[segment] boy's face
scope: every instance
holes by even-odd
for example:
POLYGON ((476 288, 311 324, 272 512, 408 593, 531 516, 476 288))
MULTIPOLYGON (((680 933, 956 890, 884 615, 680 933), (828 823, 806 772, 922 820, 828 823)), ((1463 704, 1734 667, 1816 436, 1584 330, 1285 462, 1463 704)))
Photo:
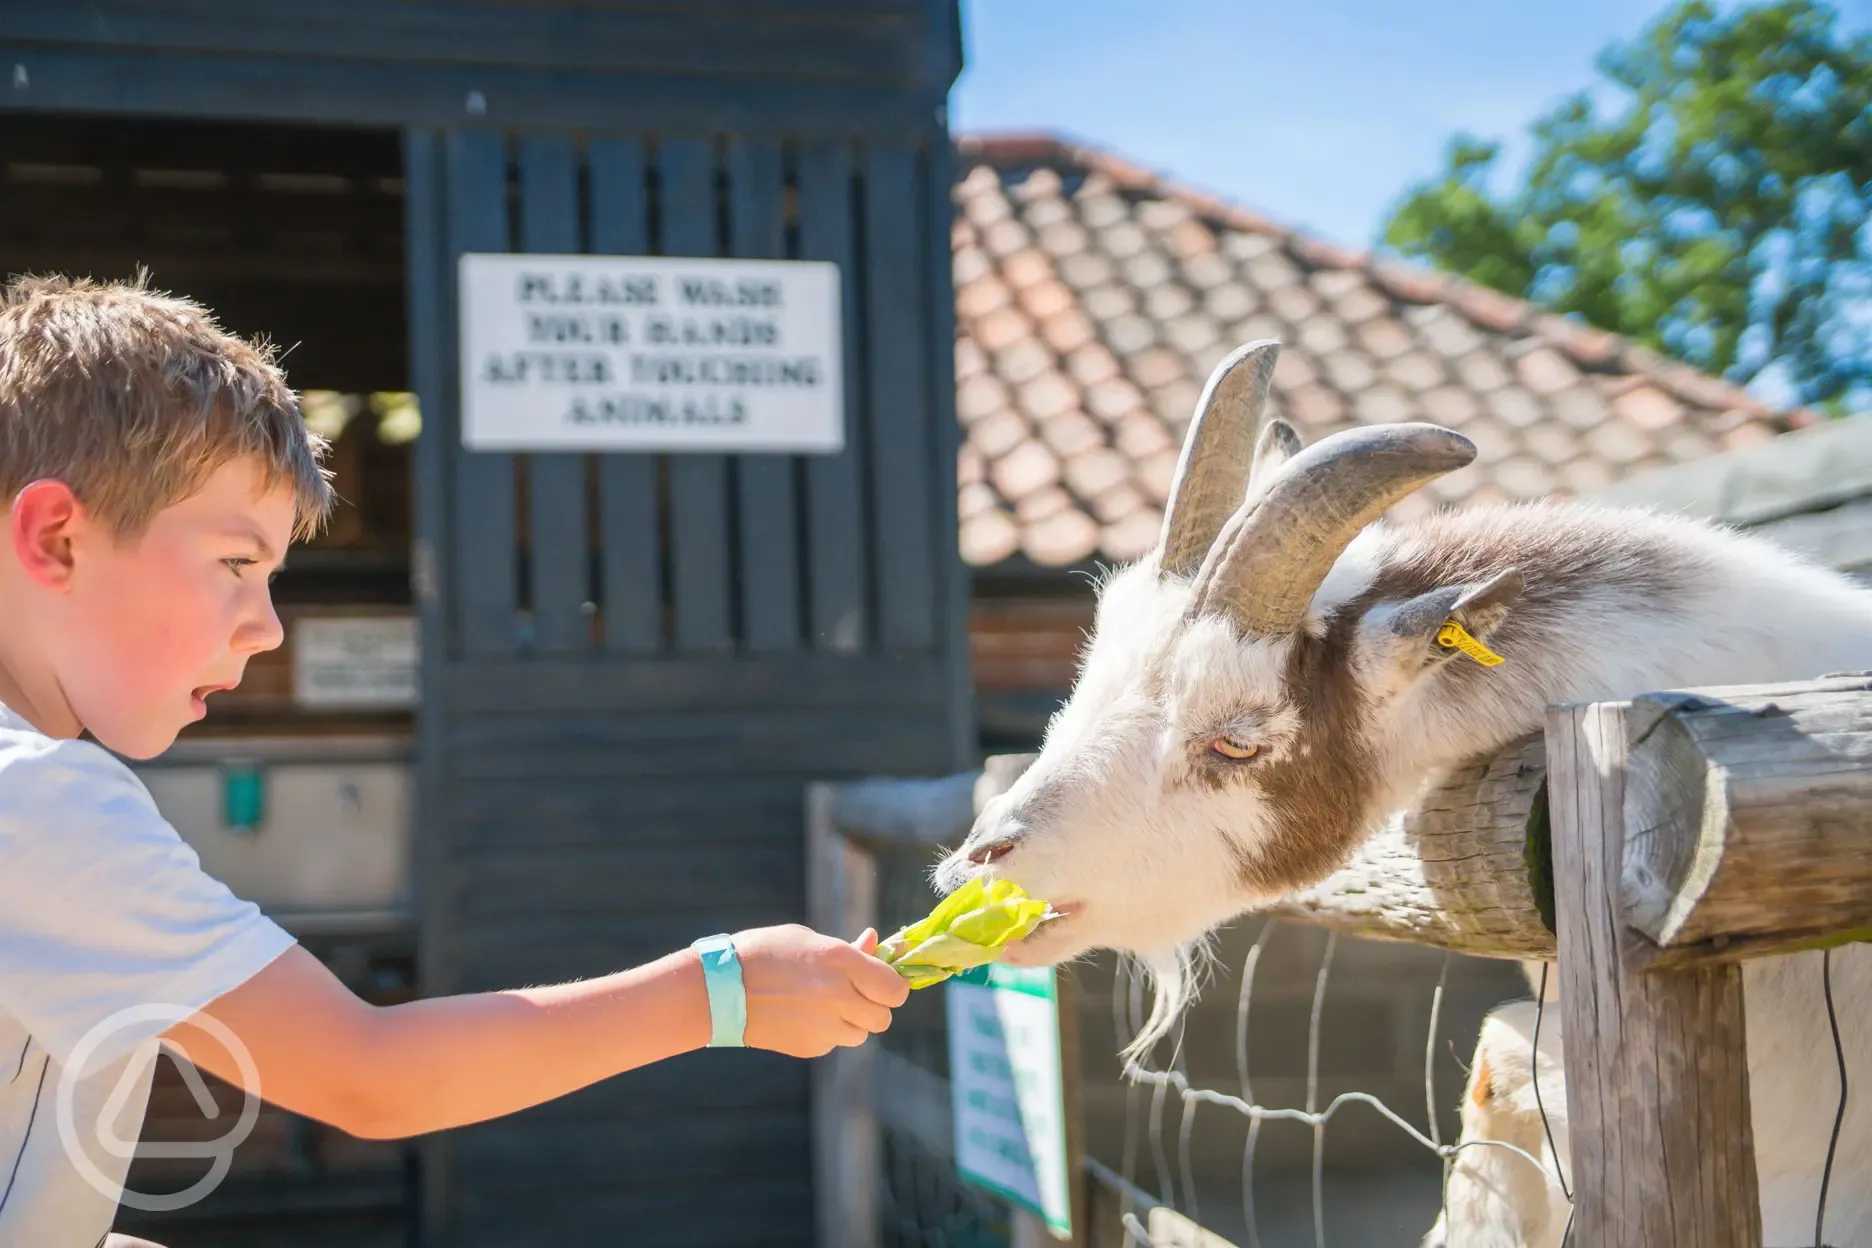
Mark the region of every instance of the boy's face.
POLYGON ((263 493, 261 472, 254 462, 240 458, 218 469, 199 493, 159 512, 141 537, 120 542, 101 524, 86 524, 74 533, 67 591, 57 597, 44 644, 54 652, 55 670, 64 697, 76 719, 106 747, 140 760, 163 752, 185 725, 204 716, 206 695, 237 686, 252 655, 278 647, 284 635, 271 601, 269 579, 282 563, 295 526, 294 496, 285 482, 263 493))

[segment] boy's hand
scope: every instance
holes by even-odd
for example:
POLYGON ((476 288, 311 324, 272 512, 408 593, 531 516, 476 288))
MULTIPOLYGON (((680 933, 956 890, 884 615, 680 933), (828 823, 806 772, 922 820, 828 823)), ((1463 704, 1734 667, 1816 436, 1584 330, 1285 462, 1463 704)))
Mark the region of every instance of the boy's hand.
POLYGON ((851 944, 797 925, 748 930, 733 936, 747 998, 746 1045, 804 1058, 823 1056, 835 1047, 852 1047, 889 1028, 893 1010, 906 1000, 910 987, 896 971, 873 956, 878 934, 870 928, 851 944))

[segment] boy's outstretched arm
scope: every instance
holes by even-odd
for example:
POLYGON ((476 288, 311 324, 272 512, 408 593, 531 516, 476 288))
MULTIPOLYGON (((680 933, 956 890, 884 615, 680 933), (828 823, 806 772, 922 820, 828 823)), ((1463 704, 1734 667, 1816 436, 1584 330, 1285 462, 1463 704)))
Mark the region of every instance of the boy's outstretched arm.
MULTIPOLYGON (((259 1079, 250 1094, 365 1138, 402 1138, 498 1117, 556 1098, 616 1074, 706 1046, 710 1033, 709 1005, 698 954, 687 950, 634 969, 571 984, 427 999, 377 1008, 357 998, 312 955, 296 945, 246 982, 201 1010, 232 1032, 246 1048, 259 1079)), ((886 1029, 909 989, 894 970, 872 957, 874 931, 849 944, 795 925, 746 931, 734 937, 748 998, 746 1044, 806 1058, 856 1044, 886 1029)), ((217 1038, 191 1019, 164 1033, 194 1064, 239 1087, 246 1084, 240 1065, 217 1038)))

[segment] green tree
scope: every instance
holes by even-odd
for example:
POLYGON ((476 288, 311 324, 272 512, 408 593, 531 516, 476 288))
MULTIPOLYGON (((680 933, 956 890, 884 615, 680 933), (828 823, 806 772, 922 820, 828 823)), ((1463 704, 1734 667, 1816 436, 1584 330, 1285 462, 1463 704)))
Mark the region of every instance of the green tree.
POLYGON ((1463 135, 1452 140, 1441 176, 1407 190, 1384 227, 1383 242, 1402 254, 1620 333, 1742 384, 1766 372, 1801 401, 1840 409, 1872 399, 1872 35, 1842 33, 1833 9, 1810 0, 1778 0, 1720 12, 1703 0, 1684 0, 1632 41, 1601 53, 1599 91, 1582 91, 1533 124, 1531 158, 1520 185, 1501 190, 1500 145, 1463 135))

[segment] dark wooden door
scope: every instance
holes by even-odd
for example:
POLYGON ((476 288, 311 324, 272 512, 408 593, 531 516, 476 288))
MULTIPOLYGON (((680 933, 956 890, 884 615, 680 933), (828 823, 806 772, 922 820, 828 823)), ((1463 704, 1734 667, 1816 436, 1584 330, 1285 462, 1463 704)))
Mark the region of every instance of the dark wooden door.
MULTIPOLYGON (((963 764, 969 747, 962 574, 956 551, 946 136, 901 143, 669 133, 608 137, 417 128, 406 148, 412 355, 421 402, 417 574, 423 624, 421 945, 425 994, 473 992, 597 975, 649 960, 707 933, 804 918, 802 787, 811 779, 868 774, 932 774, 963 764), (844 274, 847 448, 836 456, 471 454, 460 446, 454 274, 460 253, 514 251, 831 259, 844 274)), ((429 1153, 429 1242, 453 1244, 804 1245, 813 1233, 806 1065, 764 1054, 708 1052, 624 1076, 531 1112, 449 1133, 429 1153)))

